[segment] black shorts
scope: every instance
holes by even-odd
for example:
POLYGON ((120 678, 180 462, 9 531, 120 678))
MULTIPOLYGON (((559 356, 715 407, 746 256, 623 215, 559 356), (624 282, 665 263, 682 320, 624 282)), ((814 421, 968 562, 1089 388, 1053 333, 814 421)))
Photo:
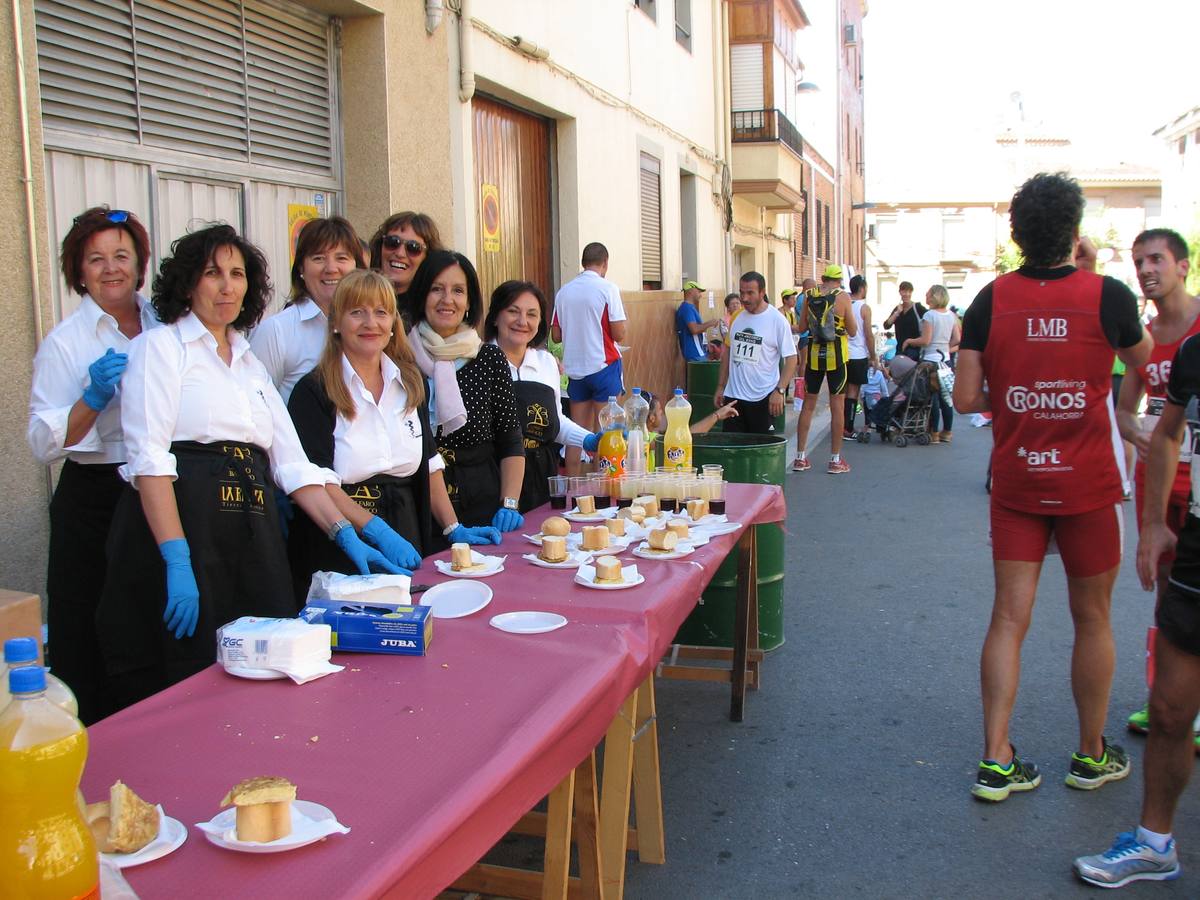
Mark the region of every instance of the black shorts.
POLYGON ((770 415, 769 406, 771 394, 767 396, 759 401, 751 401, 733 398, 727 394, 724 398, 726 403, 736 400, 738 415, 726 418, 722 424, 724 433, 769 434, 775 418, 770 415))
POLYGON ((1160 633, 1179 649, 1192 655, 1200 656, 1200 594, 1189 591, 1169 582, 1167 588, 1156 610, 1155 620, 1160 633))
POLYGON ((851 359, 846 362, 848 384, 852 385, 861 386, 866 384, 868 379, 868 358, 851 359))
POLYGON ((832 370, 815 369, 811 367, 805 371, 805 386, 806 394, 814 396, 819 394, 823 381, 828 381, 830 396, 845 394, 848 381, 847 366, 843 365, 832 370))

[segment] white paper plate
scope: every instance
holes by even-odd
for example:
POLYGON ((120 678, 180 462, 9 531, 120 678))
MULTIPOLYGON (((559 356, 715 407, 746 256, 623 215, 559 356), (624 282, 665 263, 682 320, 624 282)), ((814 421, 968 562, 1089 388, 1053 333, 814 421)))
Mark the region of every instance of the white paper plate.
POLYGON ((486 568, 461 572, 453 571, 451 560, 434 560, 435 567, 439 573, 457 578, 477 578, 488 577, 502 571, 506 556, 487 556, 472 549, 471 556, 473 564, 485 564, 486 568))
POLYGON ((544 560, 535 554, 526 554, 522 557, 536 566, 551 569, 574 569, 591 559, 592 551, 577 550, 568 553, 565 561, 557 563, 551 563, 544 560))
POLYGON ((664 553, 651 551, 647 542, 643 542, 632 551, 633 555, 643 559, 656 560, 671 560, 683 558, 693 553, 695 548, 689 543, 679 542, 674 551, 664 553))
POLYGON ((590 514, 580 513, 576 507, 562 516, 573 522, 599 522, 609 518, 615 517, 617 511, 615 507, 610 507, 599 509, 590 514))
MULTIPOLYGON (((578 548, 582 541, 582 536, 580 532, 570 532, 565 537, 568 548, 578 548)), ((544 535, 540 532, 533 534, 522 534, 524 538, 535 545, 540 546, 544 535)))
POLYGON ((684 518, 698 525, 718 525, 728 522, 728 517, 724 514, 714 514, 710 513, 703 516, 695 521, 685 509, 680 511, 679 515, 684 518))
POLYGON ((101 853, 100 856, 119 869, 129 868, 153 861, 169 855, 185 843, 187 838, 187 828, 179 821, 165 815, 160 804, 157 808, 160 822, 158 834, 152 841, 140 850, 133 853, 101 853))
POLYGON ((418 595, 419 605, 432 607, 431 615, 438 619, 452 619, 468 616, 486 607, 492 601, 493 593, 488 585, 475 581, 465 580, 439 584, 418 595))
POLYGON ((740 523, 726 521, 722 523, 706 524, 702 523, 694 526, 694 529, 702 532, 712 537, 728 534, 735 532, 742 527, 740 523))
POLYGON ((253 680, 267 680, 286 679, 288 676, 282 672, 271 669, 256 668, 226 667, 225 670, 228 674, 238 677, 253 680))
POLYGON ((585 565, 580 568, 574 579, 576 583, 589 588, 604 590, 619 590, 633 587, 644 583, 645 577, 636 570, 636 566, 622 566, 622 574, 627 580, 619 584, 599 583, 595 582, 595 567, 591 565, 585 565))
POLYGON ((295 800, 292 804, 293 834, 275 841, 262 843, 240 841, 235 838, 236 808, 231 807, 220 812, 208 822, 196 824, 211 843, 229 850, 255 854, 266 854, 284 852, 314 843, 332 834, 349 833, 350 829, 338 822, 333 812, 323 805, 311 801, 295 800))
POLYGON ((559 614, 539 611, 516 611, 498 615, 492 618, 489 624, 497 629, 514 634, 536 634, 549 632, 567 625, 567 619, 559 614))

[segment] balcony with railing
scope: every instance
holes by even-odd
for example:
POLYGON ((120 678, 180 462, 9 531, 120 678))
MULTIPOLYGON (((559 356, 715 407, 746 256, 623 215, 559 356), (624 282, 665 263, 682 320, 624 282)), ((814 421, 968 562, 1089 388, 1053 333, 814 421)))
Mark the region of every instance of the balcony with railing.
POLYGON ((732 116, 732 169, 734 194, 758 206, 774 210, 804 211, 803 174, 803 137, 780 109, 767 109, 733 111, 732 116))

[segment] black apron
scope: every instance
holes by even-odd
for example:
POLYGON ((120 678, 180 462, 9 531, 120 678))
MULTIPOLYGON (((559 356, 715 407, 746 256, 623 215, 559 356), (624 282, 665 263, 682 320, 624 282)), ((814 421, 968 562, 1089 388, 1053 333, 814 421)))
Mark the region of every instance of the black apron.
MULTIPOLYGON (((340 488, 369 513, 380 518, 401 536, 408 540, 423 557, 433 549, 425 545, 420 520, 422 510, 415 495, 414 478, 377 475, 369 480, 355 484, 343 484, 340 488)), ((301 510, 293 520, 288 539, 288 551, 297 606, 302 606, 306 600, 313 573, 320 571, 358 575, 359 571, 346 554, 301 510)))
POLYGON ((548 478, 558 473, 560 445, 555 442, 560 426, 558 407, 553 388, 537 381, 515 380, 513 386, 523 433, 526 464, 518 509, 523 513, 549 502, 548 478))
POLYGON ((117 503, 126 484, 118 473, 119 464, 80 464, 69 460, 64 463, 49 509, 50 534, 46 588, 49 641, 47 662, 77 697, 80 720, 87 726, 106 716, 102 695, 104 667, 94 620, 107 570, 105 548, 117 503))
POLYGON ((119 500, 108 544, 109 571, 97 615, 97 625, 108 674, 108 692, 115 709, 123 708, 206 668, 215 661, 215 629, 241 616, 290 617, 297 614, 286 553, 275 505, 268 458, 262 449, 246 444, 177 442, 171 445, 177 468, 174 492, 200 596, 199 619, 193 636, 177 640, 162 621, 166 603, 165 566, 142 510, 138 493, 129 485, 119 500))
POLYGON ((452 449, 440 446, 438 449, 446 464, 443 474, 449 496, 459 522, 467 526, 490 526, 495 513, 501 507, 500 474, 494 445, 489 442, 468 447, 452 449))

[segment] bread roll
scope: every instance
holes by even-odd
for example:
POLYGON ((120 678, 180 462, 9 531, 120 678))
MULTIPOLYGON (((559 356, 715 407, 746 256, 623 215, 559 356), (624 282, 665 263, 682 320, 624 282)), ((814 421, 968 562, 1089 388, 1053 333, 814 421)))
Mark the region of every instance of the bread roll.
POLYGON ((645 518, 645 510, 640 506, 633 505, 620 509, 617 514, 617 518, 626 519, 633 521, 637 524, 641 524, 645 518))
POLYGON ((675 534, 679 540, 686 540, 689 535, 689 526, 685 521, 676 519, 667 523, 666 528, 675 534))
POLYGON ((567 556, 566 551, 566 541, 564 537, 560 536, 543 536, 539 557, 547 562, 556 563, 565 561, 567 556))
POLYGON ((451 548, 452 554, 452 562, 451 566, 453 571, 463 571, 474 567, 470 545, 466 543, 454 543, 451 548))
POLYGON ((560 536, 565 536, 570 533, 571 529, 570 523, 564 518, 560 516, 551 516, 543 521, 541 530, 543 535, 560 536))
POLYGON ((625 535, 626 518, 615 518, 611 519, 607 519, 604 524, 608 528, 610 535, 620 537, 625 535))
POLYGON ((708 501, 705 499, 692 499, 687 501, 686 507, 688 515, 694 520, 697 520, 708 514, 708 501))
POLYGON ((609 545, 609 529, 605 526, 587 526, 582 529, 582 546, 584 550, 594 551, 606 549, 609 545))
POLYGON ((291 804, 296 796, 296 786, 287 780, 279 777, 258 777, 243 781, 230 790, 220 804, 225 807, 231 803, 237 806, 236 821, 236 836, 239 841, 256 842, 267 842, 291 835, 291 804))
POLYGON ((623 581, 620 562, 615 556, 602 556, 595 560, 596 583, 619 583, 623 581))
POLYGON ((678 536, 672 531, 666 528, 650 530, 648 537, 648 542, 651 549, 664 552, 670 552, 675 550, 678 540, 678 536))
POLYGON ((660 509, 657 497, 653 495, 645 495, 634 499, 633 505, 642 507, 647 517, 653 517, 659 514, 660 509))
POLYGON ((582 495, 576 497, 576 506, 579 513, 586 515, 591 515, 595 513, 595 498, 591 495, 582 495))

